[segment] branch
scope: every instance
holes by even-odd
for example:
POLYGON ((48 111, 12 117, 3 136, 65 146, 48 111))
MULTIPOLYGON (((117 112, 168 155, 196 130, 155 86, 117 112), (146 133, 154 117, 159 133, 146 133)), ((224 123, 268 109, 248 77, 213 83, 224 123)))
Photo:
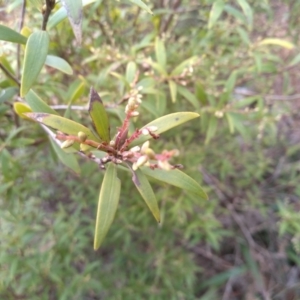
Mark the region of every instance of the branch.
POLYGON ((2 69, 5 74, 11 79, 20 87, 20 83, 17 78, 12 75, 9 70, 8 71, 2 63, 0 63, 0 69, 2 69))
POLYGON ((55 0, 46 0, 46 7, 44 11, 41 13, 43 13, 43 17, 42 30, 46 31, 47 24, 49 17, 50 14, 55 5, 55 0))

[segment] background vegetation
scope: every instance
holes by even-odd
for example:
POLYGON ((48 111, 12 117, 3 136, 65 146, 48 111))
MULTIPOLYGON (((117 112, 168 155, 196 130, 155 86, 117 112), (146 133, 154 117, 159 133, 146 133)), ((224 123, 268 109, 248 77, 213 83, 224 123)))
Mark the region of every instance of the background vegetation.
MULTIPOLYGON (((11 106, 19 99, 17 85, 0 70, 0 169, 0 299, 188 299, 214 300, 257 299, 299 299, 300 232, 299 201, 299 92, 299 26, 300 6, 298 1, 216 0, 154 0, 147 3, 154 14, 150 14, 130 2, 99 0, 84 7, 83 44, 78 47, 67 19, 52 28, 49 19, 50 52, 67 60, 75 71, 72 76, 45 66, 34 88, 40 97, 50 105, 86 105, 90 86, 94 86, 108 106, 119 102, 128 90, 128 70, 133 66, 139 70, 144 99, 139 122, 143 124, 167 113, 182 111, 197 111, 201 117, 161 136, 156 148, 180 149, 179 163, 184 164, 184 170, 201 184, 209 195, 210 201, 205 201, 174 188, 153 183, 162 213, 162 223, 158 226, 130 182, 123 173, 120 204, 115 220, 101 249, 96 252, 92 248, 98 192, 103 176, 96 164, 80 159, 80 175, 75 174, 60 162, 45 133, 37 124, 18 118, 11 106), (173 70, 182 62, 187 61, 178 73, 173 70), (160 71, 163 64, 167 73, 160 71), (161 56, 165 47, 166 57, 161 56)), ((20 27, 22 1, 1 1, 0 23, 18 31, 20 27)), ((0 61, 18 79, 22 62, 17 61, 17 45, 1 41, 0 61)), ((42 20, 40 1, 27 1, 24 25, 31 29, 40 28, 42 20)), ((69 117, 87 122, 87 115, 84 111, 66 110, 69 117)))

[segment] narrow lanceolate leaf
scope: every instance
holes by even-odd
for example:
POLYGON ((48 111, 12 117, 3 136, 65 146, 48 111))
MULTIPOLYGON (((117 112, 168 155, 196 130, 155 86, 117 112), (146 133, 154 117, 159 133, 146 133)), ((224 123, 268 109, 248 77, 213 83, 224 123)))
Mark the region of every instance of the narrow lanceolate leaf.
POLYGON ((33 112, 39 112, 52 114, 56 114, 58 113, 54 110, 46 103, 45 103, 31 88, 27 94, 26 93, 25 99, 28 105, 29 105, 33 112))
POLYGON ((153 14, 149 7, 142 1, 140 0, 131 0, 129 1, 135 4, 141 8, 147 11, 148 13, 153 14))
POLYGON ((62 4, 65 8, 71 25, 75 36, 78 43, 81 44, 82 36, 82 5, 82 0, 62 0, 62 4))
POLYGON ((134 171, 134 175, 132 179, 135 185, 152 213, 157 222, 160 222, 160 214, 156 198, 152 188, 148 180, 141 170, 137 169, 138 170, 134 171))
POLYGON ((243 11, 245 16, 246 16, 248 23, 250 27, 251 28, 253 24, 253 12, 251 7, 247 1, 248 0, 237 0, 237 1, 241 7, 243 11))
POLYGON ((80 167, 77 160, 73 154, 66 153, 63 149, 62 150, 51 137, 49 137, 51 144, 57 156, 62 163, 73 171, 78 174, 80 173, 80 167))
POLYGON ((56 115, 45 113, 26 113, 25 115, 30 118, 36 121, 45 125, 53 128, 62 132, 66 134, 72 135, 76 135, 76 137, 79 131, 83 132, 87 135, 87 139, 91 139, 99 142, 99 138, 98 138, 86 127, 78 123, 73 121, 56 115))
POLYGON ((6 41, 14 43, 22 44, 26 44, 27 40, 27 38, 26 37, 11 29, 3 25, 0 25, 0 40, 6 41))
POLYGON ((61 71, 69 75, 72 75, 73 73, 72 67, 71 67, 67 61, 59 57, 51 55, 47 55, 45 63, 46 65, 61 71))
POLYGON ((170 91, 171 99, 174 104, 176 102, 177 92, 177 85, 173 80, 169 80, 168 82, 170 91))
MULTIPOLYGON (((56 11, 49 19, 49 21, 47 25, 47 28, 50 29, 54 27, 62 21, 67 17, 67 10, 64 8, 66 7, 62 7, 56 11)), ((88 5, 97 1, 98 0, 82 0, 82 5, 84 6, 88 5)))
POLYGON ((49 40, 49 34, 45 31, 37 31, 30 35, 26 44, 24 62, 21 83, 21 89, 20 91, 21 97, 24 97, 27 93, 37 78, 45 62, 48 50, 49 40))
POLYGON ((216 1, 215 1, 212 7, 210 12, 208 24, 208 28, 211 29, 215 24, 221 15, 223 11, 224 7, 225 4, 223 0, 218 0, 216 1))
POLYGON ((208 199, 207 195, 198 183, 193 179, 184 173, 177 169, 171 170, 170 171, 158 169, 153 170, 148 167, 141 167, 141 169, 144 174, 157 180, 180 188, 197 195, 202 198, 204 199, 208 199))
POLYGON ((162 68, 162 69, 166 70, 166 53, 165 46, 162 40, 161 40, 158 36, 155 41, 155 49, 156 59, 158 63, 162 68))
POLYGON ((114 219, 115 214, 118 206, 120 194, 121 184, 119 179, 117 176, 117 167, 112 163, 110 163, 105 173, 103 181, 101 187, 99 199, 97 212, 95 232, 94 245, 94 249, 97 250, 100 246, 108 231, 114 219))
POLYGON ((137 70, 137 68, 136 63, 131 61, 131 62, 128 63, 126 69, 126 76, 125 76, 128 83, 129 84, 131 84, 134 80, 136 76, 137 70))
POLYGON ((103 141, 108 142, 110 141, 110 130, 108 116, 102 101, 100 97, 96 91, 95 91, 92 87, 90 91, 89 108, 89 113, 93 122, 93 124, 98 134, 103 141))
POLYGON ((265 39, 264 39, 258 44, 259 46, 264 45, 275 45, 283 47, 283 48, 292 49, 296 46, 290 42, 282 39, 276 38, 267 38, 265 39))
MULTIPOLYGON (((158 129, 153 133, 158 134, 159 134, 164 132, 175 127, 184 123, 200 116, 198 113, 190 112, 177 112, 179 113, 174 113, 166 115, 155 120, 142 127, 142 129, 151 127, 155 127, 158 129)), ((130 147, 140 144, 152 138, 151 135, 147 134, 149 135, 142 135, 131 143, 130 147)))

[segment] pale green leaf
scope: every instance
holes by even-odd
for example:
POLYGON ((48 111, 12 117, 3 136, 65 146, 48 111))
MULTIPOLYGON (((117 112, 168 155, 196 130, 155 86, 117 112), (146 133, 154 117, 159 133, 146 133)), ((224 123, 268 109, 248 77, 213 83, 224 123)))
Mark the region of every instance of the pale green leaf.
POLYGON ((47 55, 45 63, 46 65, 61 71, 69 75, 72 75, 73 73, 72 67, 71 67, 67 61, 59 57, 52 55, 47 55))
POLYGON ((144 174, 157 180, 180 188, 197 195, 204 199, 208 199, 208 196, 197 182, 189 176, 177 169, 166 171, 168 170, 155 169, 153 170, 148 167, 141 167, 141 169, 144 174))
POLYGON ((14 43, 22 44, 26 44, 27 40, 27 38, 12 29, 0 24, 0 40, 6 41, 14 43))
POLYGON ((184 70, 184 69, 193 65, 199 58, 196 56, 194 56, 187 59, 182 62, 177 66, 175 67, 171 73, 171 76, 177 76, 181 74, 184 70))
POLYGON ((49 138, 52 146, 57 156, 62 163, 73 171, 78 174, 80 173, 80 167, 77 160, 74 155, 75 154, 71 154, 67 153, 57 145, 57 144, 51 137, 49 138))
POLYGON ((29 105, 33 112, 39 112, 52 114, 56 114, 58 113, 54 110, 46 103, 45 103, 31 88, 27 94, 26 93, 25 99, 28 105, 29 105))
POLYGON ((153 13, 150 9, 143 1, 139 0, 128 0, 138 6, 146 11, 151 14, 153 14, 153 13))
POLYGON ((177 85, 173 80, 169 80, 168 82, 170 91, 171 99, 174 104, 176 102, 177 92, 177 85))
POLYGON ((208 24, 208 28, 211 29, 215 24, 221 15, 223 11, 224 7, 225 4, 223 0, 218 0, 214 2, 210 12, 208 24))
POLYGON ((156 59, 158 63, 161 67, 162 69, 166 70, 166 52, 164 42, 158 37, 156 37, 155 42, 155 51, 156 59))
POLYGON ((49 36, 47 32, 42 30, 32 33, 28 39, 26 44, 24 62, 22 75, 21 82, 21 86, 20 91, 21 97, 24 97, 30 89, 33 84, 36 80, 45 62, 48 51, 49 41, 49 36))
MULTIPOLYGON (((152 127, 152 126, 157 127, 155 134, 159 134, 169 130, 175 127, 184 123, 200 116, 198 113, 190 112, 177 112, 179 113, 175 113, 169 114, 154 120, 146 125, 142 127, 142 129, 152 127)), ((142 135, 131 143, 130 146, 134 146, 142 143, 152 138, 151 135, 147 134, 149 135, 142 135)))
POLYGON ((77 136, 77 135, 79 131, 84 132, 87 136, 87 138, 92 140, 99 141, 99 138, 98 138, 86 127, 78 123, 73 121, 56 115, 45 113, 26 113, 25 115, 34 120, 45 125, 53 128, 62 132, 66 134, 73 135, 77 136))
POLYGON ((61 0, 62 5, 63 5, 67 12, 68 17, 78 44, 81 44, 82 38, 82 9, 83 5, 82 4, 82 0, 61 0))
POLYGON ((136 76, 137 68, 136 63, 131 61, 131 62, 128 63, 126 69, 126 74, 125 76, 128 83, 129 84, 131 84, 134 80, 136 76))
POLYGON ((16 87, 8 87, 8 88, 1 90, 0 95, 0 103, 4 103, 2 102, 7 101, 9 100, 18 93, 19 89, 16 87))
POLYGON ((110 130, 108 116, 102 101, 100 97, 96 91, 95 91, 92 87, 90 91, 89 104, 89 113, 93 122, 93 124, 98 134, 103 141, 108 142, 110 141, 110 130))
POLYGON ((103 181, 101 186, 99 199, 98 204, 96 221, 95 232, 94 245, 94 249, 97 250, 100 246, 108 231, 114 219, 116 211, 118 206, 120 194, 121 186, 120 180, 117 176, 117 167, 113 163, 109 163, 109 164, 105 173, 103 181))
POLYGON ((296 65, 300 63, 300 53, 296 55, 289 64, 288 66, 291 67, 296 65))
POLYGON ((157 63, 152 61, 153 60, 147 60, 147 63, 156 71, 160 74, 166 77, 168 75, 165 69, 161 67, 161 65, 157 63))
POLYGON ((194 94, 190 92, 187 88, 177 85, 177 90, 179 94, 180 94, 192 104, 195 108, 195 109, 199 109, 199 102, 194 94))
POLYGON ((206 133, 206 137, 205 144, 208 144, 213 137, 215 136, 217 127, 218 120, 217 119, 215 116, 211 116, 208 124, 208 128, 206 133))
MULTIPOLYGON (((56 11, 49 19, 47 26, 48 29, 50 29, 54 27, 67 17, 67 10, 64 8, 66 7, 62 7, 56 11)), ((96 2, 98 0, 82 0, 82 5, 83 7, 92 3, 96 2)))
POLYGON ((237 0, 237 1, 241 7, 243 11, 245 16, 246 16, 248 23, 250 27, 251 28, 252 28, 253 22, 253 12, 251 7, 247 1, 245 0, 237 0))
POLYGON ((151 186, 148 180, 141 170, 137 169, 134 173, 132 179, 136 187, 152 213, 157 222, 160 222, 160 214, 159 209, 155 195, 151 186))
POLYGON ((280 46, 287 49, 293 49, 295 47, 294 44, 285 40, 277 38, 267 38, 265 39, 264 39, 258 43, 259 46, 266 45, 275 45, 280 46))

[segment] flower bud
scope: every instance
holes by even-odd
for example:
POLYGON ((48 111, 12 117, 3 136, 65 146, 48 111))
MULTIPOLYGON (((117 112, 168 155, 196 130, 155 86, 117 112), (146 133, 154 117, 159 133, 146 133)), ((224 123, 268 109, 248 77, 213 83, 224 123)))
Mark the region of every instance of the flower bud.
POLYGON ((149 159, 155 159, 155 153, 151 148, 147 148, 146 150, 145 148, 144 154, 146 154, 149 159))
POLYGON ((148 160, 148 157, 144 155, 140 157, 139 157, 137 161, 137 162, 134 163, 132 167, 134 169, 132 170, 137 170, 140 166, 144 165, 148 160))
POLYGON ((140 151, 140 147, 138 146, 136 146, 132 148, 128 151, 133 152, 139 152, 140 151))
POLYGON ((77 135, 79 139, 81 142, 85 142, 87 138, 87 134, 81 131, 79 131, 77 135))
POLYGON ((70 147, 74 144, 74 140, 65 140, 61 145, 61 149, 69 148, 70 147))
POLYGON ((146 150, 147 149, 149 148, 150 143, 151 142, 147 141, 144 143, 143 144, 141 148, 141 152, 144 153, 146 150))

